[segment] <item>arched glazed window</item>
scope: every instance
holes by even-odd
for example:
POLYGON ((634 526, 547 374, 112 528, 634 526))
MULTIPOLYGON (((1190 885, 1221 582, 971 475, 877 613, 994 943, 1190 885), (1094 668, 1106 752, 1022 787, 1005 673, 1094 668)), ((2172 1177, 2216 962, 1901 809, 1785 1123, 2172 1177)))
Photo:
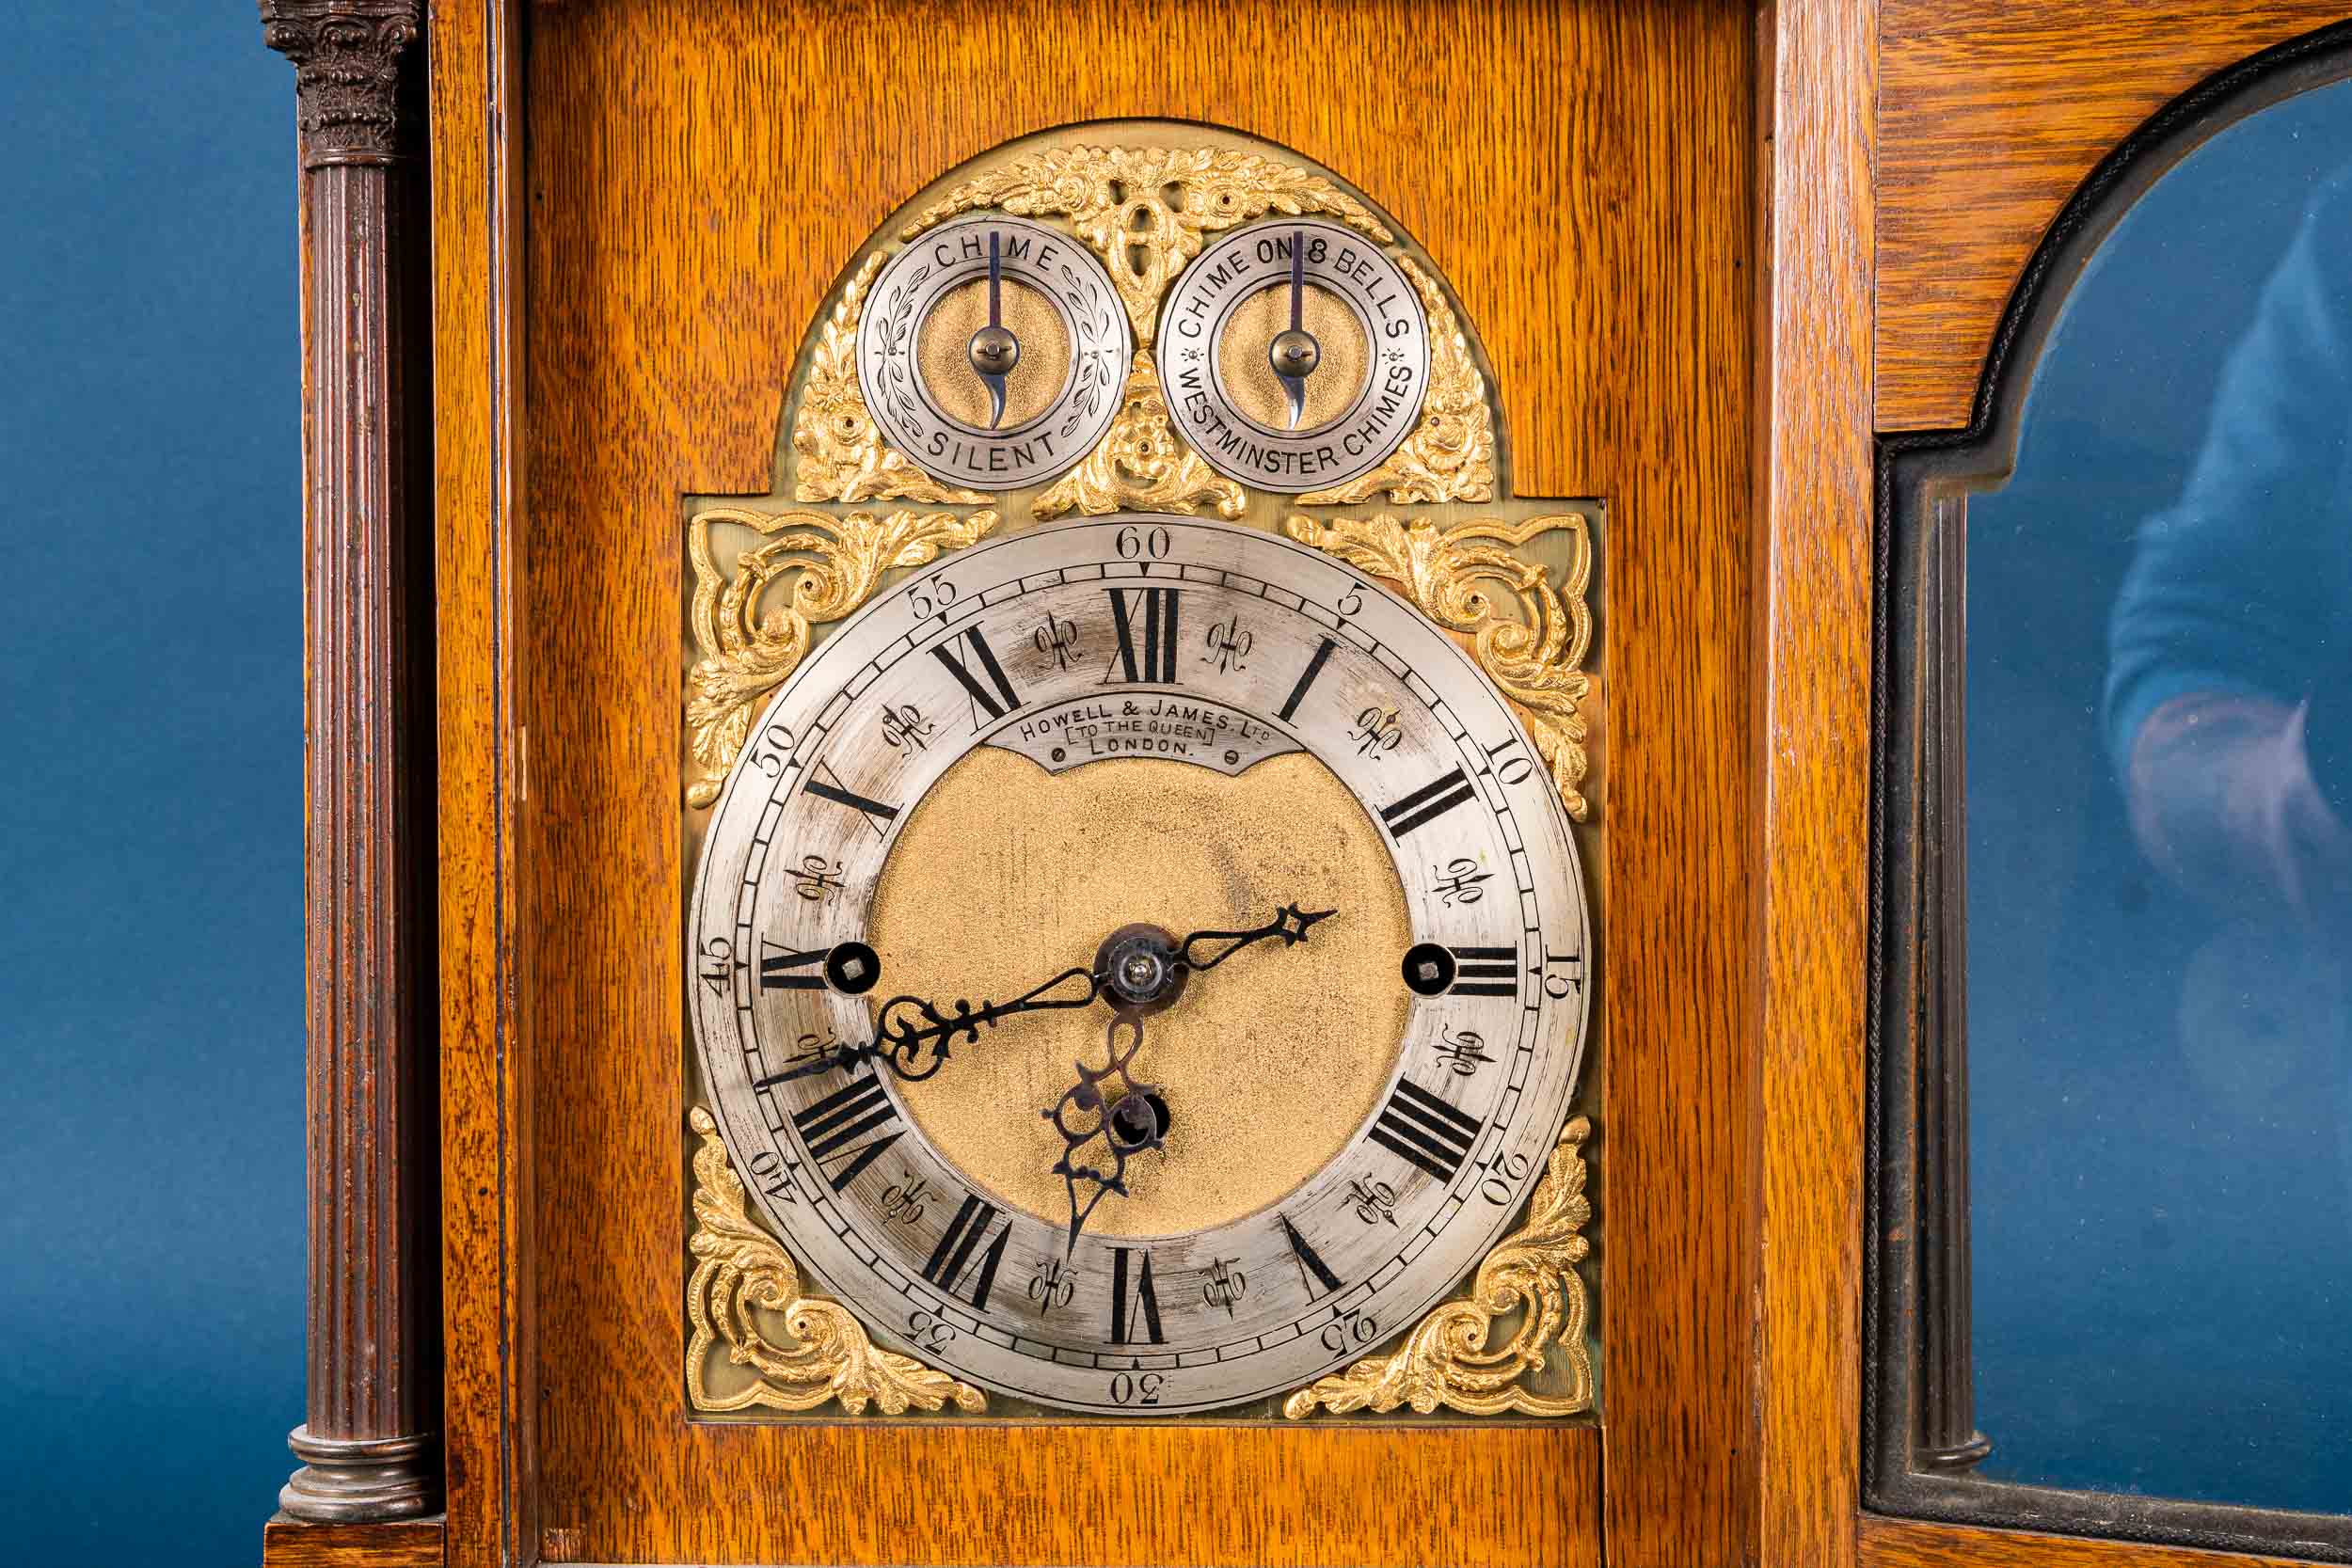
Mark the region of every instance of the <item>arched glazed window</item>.
POLYGON ((2099 168, 2045 239, 2010 304, 1966 433, 1891 438, 1883 448, 1873 1134, 1865 1443, 1868 1506, 1884 1513, 2352 1559, 2352 42, 2340 28, 2250 60, 2173 104, 2099 168))

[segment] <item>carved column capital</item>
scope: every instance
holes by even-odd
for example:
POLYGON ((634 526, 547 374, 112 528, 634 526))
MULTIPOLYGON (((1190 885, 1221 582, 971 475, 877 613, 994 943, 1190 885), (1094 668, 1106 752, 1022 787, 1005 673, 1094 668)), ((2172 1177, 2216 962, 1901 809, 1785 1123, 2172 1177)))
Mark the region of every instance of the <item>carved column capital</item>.
POLYGON ((297 120, 301 156, 306 168, 339 163, 387 164, 395 157, 396 99, 399 55, 419 35, 422 0, 259 0, 266 45, 287 56, 296 66, 297 120))

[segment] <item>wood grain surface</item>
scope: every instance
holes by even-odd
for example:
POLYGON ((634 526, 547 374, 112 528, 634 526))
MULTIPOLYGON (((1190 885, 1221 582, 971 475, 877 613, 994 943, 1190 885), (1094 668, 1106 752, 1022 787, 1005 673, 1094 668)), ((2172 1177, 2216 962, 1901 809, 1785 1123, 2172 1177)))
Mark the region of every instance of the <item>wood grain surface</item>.
POLYGON ((1878 282, 1875 421, 1882 431, 1959 428, 1967 425, 1987 347, 2026 261, 2059 209, 2099 161, 2164 104, 2214 72, 2257 52, 2352 14, 2346 0, 2185 0, 2162 6, 2118 6, 2104 0, 1884 0, 1880 8, 1878 282))
POLYGON ((1835 1568, 1853 1561, 1859 1433, 1859 1310, 1867 915, 1873 465, 1870 419, 1872 44, 1867 7, 1836 0, 1783 0, 1772 14, 1769 186, 1764 209, 1772 262, 1759 366, 1769 388, 1759 482, 1763 500, 1756 562, 1763 705, 1757 789, 1760 1055, 1752 1129, 1760 1151, 1758 1224, 1748 1254, 1758 1273, 1759 1561, 1835 1568))
POLYGON ((1860 1520, 1861 1562, 1867 1568, 2302 1568, 2300 1560, 2220 1552, 1897 1519, 1866 1514, 1860 1520))
POLYGON ((360 1525, 336 1525, 301 1522, 281 1514, 263 1525, 262 1568, 443 1568, 444 1520, 438 1517, 360 1525))
MULTIPOLYGON (((768 488, 782 385, 811 312, 866 233, 927 181, 1012 135, 1115 114, 1207 119, 1293 146, 1359 182, 1432 252, 1484 335, 1508 419, 1518 492, 1610 498, 1607 1078, 1599 1103, 1608 1527, 1615 1563, 1737 1562, 1753 1545, 1748 1276, 1742 1261, 1751 1164, 1754 854, 1750 565, 1754 32, 1739 7, 1507 3, 1418 6, 1230 4, 1116 12, 1053 0, 906 7, 742 2, 536 8, 530 63, 528 546, 517 585, 519 723, 531 736, 519 1037, 533 1045, 543 1539, 583 1560, 1188 1562, 1597 1562, 1604 1497, 1592 1429, 946 1426, 912 1421, 719 1427, 683 1421, 677 765, 680 496, 768 488)), ((487 504, 493 475, 443 507, 487 504)))
POLYGON ((523 1560, 534 1547, 535 1371, 531 1348, 532 1259, 530 1197, 531 1078, 514 1005, 523 936, 517 923, 519 769, 513 610, 521 493, 515 437, 521 393, 513 273, 520 176, 512 66, 519 0, 437 7, 427 30, 431 87, 437 656, 443 1326, 445 1342, 443 1428, 449 1562, 477 1568, 523 1560))

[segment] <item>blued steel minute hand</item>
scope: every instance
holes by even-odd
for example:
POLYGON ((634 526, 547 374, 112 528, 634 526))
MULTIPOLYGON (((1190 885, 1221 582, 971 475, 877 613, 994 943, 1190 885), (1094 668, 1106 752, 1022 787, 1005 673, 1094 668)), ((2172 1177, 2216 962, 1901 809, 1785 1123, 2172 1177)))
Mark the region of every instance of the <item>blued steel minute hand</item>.
POLYGON ((958 1037, 976 1041, 981 1028, 1024 1012, 1080 1008, 1089 1006, 1101 995, 1102 977, 1083 965, 1066 971, 1006 1002, 984 1001, 977 1007, 960 998, 946 1010, 929 1000, 909 995, 894 996, 880 1008, 875 1040, 864 1045, 842 1047, 820 1053, 816 1060, 758 1080, 754 1086, 766 1087, 836 1068, 851 1069, 864 1060, 882 1060, 903 1081, 918 1081, 933 1075, 950 1055, 949 1047, 958 1037))

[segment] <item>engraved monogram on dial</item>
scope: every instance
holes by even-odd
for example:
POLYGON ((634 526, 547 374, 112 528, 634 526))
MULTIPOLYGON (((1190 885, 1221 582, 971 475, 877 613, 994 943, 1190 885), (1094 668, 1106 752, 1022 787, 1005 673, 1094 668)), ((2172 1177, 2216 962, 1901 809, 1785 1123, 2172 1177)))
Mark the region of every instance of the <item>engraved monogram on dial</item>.
POLYGON ((1125 1417, 1212 1410, 1290 1390, 1391 1340, 1459 1283, 1518 1217, 1560 1131, 1583 1047, 1589 922, 1576 851, 1559 801, 1508 708, 1458 646, 1406 604, 1330 556, 1258 531, 1173 517, 1129 515, 1033 531, 973 548, 914 576, 839 628, 767 706, 713 813, 689 911, 690 995, 705 1090, 756 1203, 821 1291, 850 1305, 875 1333, 970 1381, 1051 1405, 1125 1417))
POLYGON ((1019 218, 989 214, 941 225, 910 243, 885 264, 869 293, 858 325, 858 370, 866 404, 886 440, 943 483, 1001 492, 1041 483, 1085 457, 1106 431, 1118 408, 1133 349, 1128 319, 1107 274, 1081 243, 1057 230, 1019 218))
POLYGON ((1268 491, 1297 493, 1343 484, 1379 466, 1411 432, 1430 372, 1428 332, 1418 293, 1380 245, 1344 226, 1320 220, 1278 220, 1217 236, 1178 279, 1163 306, 1159 334, 1162 390, 1186 439, 1213 467, 1240 483, 1268 491))

